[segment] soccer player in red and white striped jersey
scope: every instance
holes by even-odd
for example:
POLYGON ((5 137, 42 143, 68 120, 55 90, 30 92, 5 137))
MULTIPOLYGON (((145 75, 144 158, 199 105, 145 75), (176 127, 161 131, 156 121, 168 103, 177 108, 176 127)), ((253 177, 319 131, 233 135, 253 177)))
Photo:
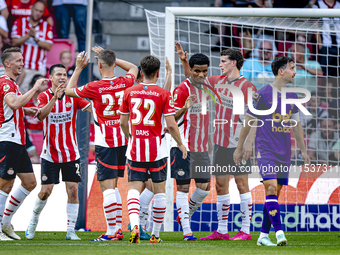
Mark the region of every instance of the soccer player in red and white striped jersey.
POLYGON ((160 66, 160 61, 155 57, 150 55, 145 57, 141 60, 141 67, 144 79, 142 83, 126 90, 124 94, 123 102, 119 109, 121 115, 120 124, 125 135, 129 139, 127 152, 129 181, 129 189, 127 201, 130 221, 132 228, 130 243, 140 243, 139 216, 140 207, 139 198, 143 186, 143 182, 147 180, 149 171, 152 179, 154 192, 153 221, 153 225, 152 236, 150 240, 151 243, 157 243, 162 242, 159 236, 160 229, 163 222, 166 206, 165 183, 167 175, 167 160, 168 154, 166 141, 164 133, 164 119, 170 133, 178 144, 179 149, 183 152, 183 158, 187 157, 187 151, 181 140, 178 128, 174 118, 175 112, 173 105, 172 97, 169 91, 159 87, 156 84, 158 78, 160 66))
POLYGON ((41 110, 38 116, 39 120, 43 121, 44 139, 43 147, 41 155, 42 160, 41 167, 41 180, 42 186, 34 205, 32 217, 27 229, 26 234, 26 239, 33 239, 34 237, 40 214, 46 204, 48 197, 51 195, 54 185, 59 183, 59 174, 61 169, 63 180, 66 186, 66 190, 68 197, 67 208, 67 231, 66 240, 81 240, 74 232, 75 224, 77 219, 79 206, 78 193, 78 182, 81 182, 79 153, 77 144, 76 133, 76 121, 78 109, 91 111, 90 102, 84 99, 67 97, 64 92, 67 80, 67 75, 65 67, 61 64, 52 65, 49 71, 52 87, 46 91, 38 94, 38 106, 41 110))
MULTIPOLYGON (((181 153, 175 144, 172 144, 171 153, 171 177, 176 179, 177 186, 176 201, 176 205, 178 213, 178 222, 182 225, 183 231, 183 241, 194 241, 198 239, 192 233, 189 220, 193 213, 200 207, 210 190, 210 171, 197 172, 196 167, 208 169, 211 165, 209 155, 212 150, 212 145, 209 138, 209 111, 207 106, 209 101, 210 95, 205 92, 206 88, 202 85, 206 79, 210 62, 208 57, 200 52, 192 55, 189 61, 190 71, 190 77, 179 84, 173 92, 175 109, 177 110, 177 114, 184 110, 180 109, 185 106, 186 101, 189 96, 196 98, 194 103, 190 109, 185 112, 181 118, 177 121, 182 139, 188 150, 188 158, 185 160, 181 159, 181 153), (189 188, 191 179, 195 179, 196 189, 188 201, 189 188), (207 109, 205 115, 203 107, 207 109)), ((175 45, 178 50, 181 45, 175 45)))
MULTIPOLYGON (((24 68, 26 75, 22 82, 23 86, 21 89, 25 92, 27 91, 29 82, 30 82, 34 75, 39 74, 45 77, 46 71, 46 62, 47 60, 46 55, 47 51, 51 50, 53 42, 53 34, 52 27, 45 21, 41 19, 45 6, 41 1, 38 1, 33 4, 31 16, 22 18, 16 20, 13 25, 11 34, 13 45, 20 47, 23 53, 24 59, 24 68)), ((20 87, 21 83, 18 82, 20 87)))
POLYGON ((21 205, 25 198, 36 186, 36 181, 31 162, 25 147, 25 135, 24 114, 35 115, 39 113, 38 109, 34 107, 28 108, 23 108, 39 89, 43 83, 48 81, 45 79, 39 79, 30 91, 23 95, 15 81, 22 70, 23 64, 23 57, 19 48, 14 47, 7 49, 2 53, 1 58, 3 64, 5 68, 5 75, 0 77, 0 170, 0 240, 5 240, 20 239, 20 237, 14 233, 10 223, 13 215, 21 205), (12 188, 16 174, 21 180, 21 184, 11 195, 10 200, 5 211, 5 205, 8 195, 12 188), (4 234, 5 232, 9 237, 4 234))
MULTIPOLYGON (((236 148, 242 125, 241 124, 246 115, 241 116, 232 114, 233 104, 233 98, 231 92, 228 88, 217 88, 216 90, 221 100, 216 99, 215 131, 214 134, 214 162, 215 170, 213 173, 216 177, 217 204, 218 220, 218 229, 212 234, 199 240, 229 240, 228 225, 228 221, 230 205, 229 182, 229 178, 230 174, 234 175, 237 186, 240 193, 240 210, 242 217, 242 227, 239 233, 230 240, 250 240, 251 236, 249 231, 252 206, 252 198, 248 183, 248 175, 250 171, 245 172, 240 170, 240 166, 236 166, 233 158, 233 154, 236 148), (230 173, 223 171, 219 172, 218 169, 230 169, 235 166, 238 171, 230 173)), ((248 88, 251 88, 255 93, 256 89, 254 85, 240 75, 240 70, 243 64, 244 60, 241 52, 235 49, 230 49, 221 51, 221 58, 220 67, 223 75, 210 77, 206 78, 206 84, 215 88, 216 85, 229 85, 237 87, 241 90, 245 99, 244 101, 247 105, 247 94, 248 88)), ((190 67, 182 47, 177 43, 179 54, 186 77, 190 75, 190 67)), ((257 128, 253 128, 245 144, 248 157, 250 156, 252 149, 252 144, 257 128)), ((250 161, 245 161, 244 166, 248 166, 247 170, 250 170, 250 161)))
POLYGON ((87 54, 83 52, 78 55, 76 63, 76 68, 67 86, 66 95, 73 97, 81 97, 91 99, 95 126, 95 150, 97 166, 97 178, 100 183, 101 189, 103 193, 103 202, 104 212, 107 223, 107 232, 92 241, 101 241, 110 240, 114 241, 123 239, 121 227, 121 199, 117 185, 117 178, 124 176, 126 160, 125 156, 127 145, 127 141, 120 127, 120 118, 117 111, 122 101, 125 90, 133 85, 138 71, 137 66, 120 59, 116 59, 115 53, 110 50, 105 50, 100 47, 94 47, 93 51, 98 54, 98 68, 103 78, 99 81, 91 82, 81 87, 77 88, 77 80, 82 70, 87 64, 86 58, 87 54), (123 77, 115 77, 114 69, 116 65, 129 72, 123 77))

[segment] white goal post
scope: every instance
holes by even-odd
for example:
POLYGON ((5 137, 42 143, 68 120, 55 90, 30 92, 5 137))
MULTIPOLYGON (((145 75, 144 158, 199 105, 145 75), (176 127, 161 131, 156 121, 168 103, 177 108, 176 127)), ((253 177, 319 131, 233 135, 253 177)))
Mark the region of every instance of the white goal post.
MULTIPOLYGON (((163 67, 166 55, 173 69, 172 76, 172 90, 174 89, 176 80, 176 59, 177 57, 175 49, 176 37, 176 17, 192 19, 214 23, 224 22, 232 24, 236 23, 243 26, 260 26, 276 29, 292 30, 313 33, 322 33, 324 30, 322 18, 340 18, 340 10, 326 9, 298 9, 258 8, 223 8, 177 7, 166 7, 165 14, 146 10, 148 20, 151 54, 160 58, 163 67), (156 22, 149 17, 153 16, 159 18, 156 22), (150 23, 153 23, 154 27, 150 28, 150 23), (158 33, 158 37, 152 34, 153 33, 158 33), (155 43, 155 37, 157 37, 157 43, 155 43)), ((172 179, 170 179, 170 169, 168 169, 168 179, 166 188, 167 200, 167 207, 164 224, 164 231, 174 231, 174 199, 173 194, 174 184, 172 179)), ((329 28, 328 32, 340 32, 340 22, 336 21, 336 25, 329 28)), ((164 70, 160 71, 160 81, 159 86, 163 83, 165 76, 164 70)), ((196 42, 197 49, 200 49, 200 42, 196 42)), ((180 65, 177 60, 177 67, 180 65)))

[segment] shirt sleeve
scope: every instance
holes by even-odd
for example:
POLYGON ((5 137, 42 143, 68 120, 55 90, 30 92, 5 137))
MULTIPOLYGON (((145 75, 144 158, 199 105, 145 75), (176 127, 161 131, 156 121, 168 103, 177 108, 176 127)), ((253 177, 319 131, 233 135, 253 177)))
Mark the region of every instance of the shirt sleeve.
POLYGON ((5 18, 6 17, 4 17, 0 15, 0 28, 7 32, 8 32, 8 27, 7 22, 5 18))
POLYGON ((4 1, 6 0, 0 0, 0 10, 2 10, 6 8, 7 6, 6 2, 4 1))
POLYGON ((123 98, 122 103, 119 108, 118 113, 124 115, 128 115, 129 113, 129 91, 131 90, 127 89, 124 94, 123 98))
POLYGON ((22 24, 22 19, 20 18, 18 19, 16 19, 12 27, 11 36, 13 38, 20 38, 22 33, 21 28, 22 30, 21 22, 22 24))
POLYGON ((80 110, 85 111, 91 104, 90 102, 84 99, 79 98, 75 98, 77 109, 82 109, 80 110))
MULTIPOLYGON (((257 110, 264 110, 263 107, 264 103, 263 98, 263 96, 257 92, 255 92, 252 97, 253 100, 252 101, 253 107, 257 110)), ((260 116, 251 112, 248 105, 247 115, 248 115, 254 118, 259 118, 260 116)))
POLYGON ((164 101, 163 114, 164 116, 168 116, 175 115, 176 111, 175 111, 173 99, 170 92, 168 91, 164 91, 165 100, 164 101))
POLYGON ((124 80, 127 88, 130 87, 132 87, 135 82, 135 76, 133 74, 127 73, 124 77, 120 77, 120 79, 124 80))
POLYGON ((185 104, 185 102, 189 95, 189 93, 181 88, 179 85, 173 92, 173 105, 175 109, 181 109, 185 104))
POLYGON ((51 25, 47 23, 47 30, 46 35, 44 40, 41 40, 47 43, 53 44, 53 30, 51 25))
POLYGON ((44 93, 40 93, 38 96, 37 100, 38 108, 43 108, 48 102, 47 97, 44 93))
POLYGON ((93 89, 92 88, 92 83, 89 83, 80 87, 74 88, 73 90, 77 97, 83 98, 87 98, 91 99, 96 97, 97 95, 93 89))
POLYGON ((256 88, 251 82, 247 81, 245 85, 247 85, 242 87, 242 91, 244 95, 244 102, 247 106, 248 104, 248 88, 251 88, 252 90, 252 96, 257 90, 256 88))
POLYGON ((9 82, 4 81, 1 85, 0 83, 0 87, 1 99, 2 97, 4 101, 6 97, 6 96, 12 94, 16 95, 16 91, 14 87, 15 86, 13 86, 9 84, 7 83, 9 82))

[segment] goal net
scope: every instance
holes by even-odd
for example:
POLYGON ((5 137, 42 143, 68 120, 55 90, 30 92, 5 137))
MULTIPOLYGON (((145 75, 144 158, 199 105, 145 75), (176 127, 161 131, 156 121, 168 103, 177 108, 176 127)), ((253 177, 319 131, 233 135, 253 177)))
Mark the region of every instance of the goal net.
MULTIPOLYGON (((173 67, 173 89, 185 79, 181 62, 176 53, 175 42, 179 42, 188 54, 188 59, 193 54, 201 52, 210 58, 209 76, 220 75, 220 53, 223 49, 234 48, 241 51, 245 59, 241 74, 255 85, 258 90, 275 79, 270 68, 273 58, 281 55, 292 57, 295 62, 297 74, 291 87, 305 88, 311 92, 311 99, 305 106, 312 114, 312 118, 300 118, 305 132, 305 143, 313 155, 312 165, 302 172, 299 166, 289 180, 289 185, 282 189, 279 200, 284 231, 340 231, 340 183, 338 166, 340 149, 338 132, 339 124, 339 78, 339 54, 329 49, 337 48, 336 39, 340 34, 339 11, 304 9, 203 8, 166 8, 166 13, 146 10, 150 42, 151 54, 159 58, 164 68, 166 55, 173 67)), ((215 180, 211 180, 211 191, 201 207, 194 214, 191 219, 191 226, 194 231, 212 231, 217 229, 216 197, 215 180)), ((261 227, 263 206, 265 198, 264 189, 258 173, 254 173, 249 176, 249 184, 253 199, 253 208, 251 224, 251 231, 259 231, 261 227)), ((237 230, 241 227, 240 198, 234 179, 229 179, 231 202, 228 230, 237 230)), ((168 207, 165 229, 179 231, 180 227, 175 220, 177 215, 175 202, 176 192, 176 183, 172 180, 167 182, 168 207)), ((302 165, 303 161, 292 134, 292 165, 302 165)), ((165 68, 161 69, 158 86, 163 86, 165 75, 165 68)), ((213 137, 214 128, 211 122, 209 133, 213 137)), ((189 197, 195 188, 192 182, 189 197)), ((254 154, 251 163, 256 166, 254 154)), ((215 118, 212 110, 210 116, 215 118)))

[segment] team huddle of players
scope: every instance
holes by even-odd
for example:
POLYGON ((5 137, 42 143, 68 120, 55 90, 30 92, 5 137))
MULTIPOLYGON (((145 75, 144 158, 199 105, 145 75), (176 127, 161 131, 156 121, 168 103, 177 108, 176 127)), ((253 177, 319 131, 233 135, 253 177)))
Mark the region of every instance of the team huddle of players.
MULTIPOLYGON (((161 63, 155 56, 145 56, 140 63, 140 72, 134 64, 116 58, 114 51, 93 47, 98 59, 98 67, 103 79, 77 87, 79 76, 83 68, 88 64, 87 53, 81 52, 77 57, 75 71, 67 84, 66 68, 60 64, 53 65, 49 71, 52 87, 38 96, 38 107, 23 108, 26 103, 46 80, 40 78, 29 92, 22 95, 15 81, 23 66, 23 58, 18 48, 11 48, 4 51, 1 58, 6 70, 5 75, 0 78, 0 97, 3 102, 0 106, 0 187, 0 240, 19 240, 10 223, 13 215, 36 184, 31 163, 24 147, 25 141, 23 114, 33 115, 43 122, 45 139, 42 152, 41 177, 42 187, 35 202, 31 220, 26 232, 26 239, 33 239, 40 215, 55 184, 59 184, 59 173, 61 169, 68 196, 67 211, 67 240, 80 240, 74 230, 78 212, 78 184, 81 180, 79 158, 75 131, 76 113, 78 109, 93 112, 95 127, 95 149, 97 168, 97 176, 103 195, 103 205, 108 231, 92 241, 117 241, 123 239, 122 226, 122 202, 117 185, 117 177, 124 177, 124 169, 127 164, 129 185, 127 204, 131 230, 130 243, 139 243, 141 238, 155 244, 161 242, 160 233, 166 208, 165 182, 167 177, 168 159, 169 154, 165 137, 166 132, 172 136, 170 156, 171 177, 177 180, 176 204, 178 215, 177 219, 183 229, 183 241, 197 241, 190 228, 190 217, 200 207, 210 190, 210 172, 196 172, 197 167, 209 167, 213 165, 234 166, 239 170, 231 172, 213 172, 216 176, 218 228, 210 235, 199 240, 251 240, 250 227, 252 199, 248 184, 248 172, 241 171, 242 167, 249 166, 253 140, 256 134, 256 154, 262 166, 289 165, 290 145, 290 134, 244 125, 218 125, 214 131, 214 148, 208 134, 209 114, 204 114, 212 95, 210 91, 216 91, 216 119, 225 119, 240 122, 269 118, 268 116, 256 116, 248 110, 247 115, 233 115, 233 100, 231 92, 225 85, 235 86, 243 92, 246 106, 248 87, 253 90, 253 104, 256 109, 269 109, 273 87, 281 89, 291 82, 295 75, 293 59, 281 57, 274 60, 272 67, 276 80, 257 92, 254 86, 239 73, 243 63, 243 56, 238 50, 228 49, 221 52, 221 76, 207 77, 210 62, 208 57, 201 53, 193 54, 189 60, 178 42, 175 49, 181 59, 186 79, 170 94, 172 66, 166 63, 167 77, 163 88, 156 85, 161 63), (230 205, 229 184, 229 175, 233 174, 240 194, 240 207, 242 227, 235 237, 228 238, 228 218, 230 205), (154 196, 152 236, 146 233, 144 228, 149 205, 154 196), (13 191, 6 209, 5 205, 16 175, 21 179, 21 185, 13 191), (115 77, 114 70, 116 65, 128 72, 124 77, 115 77), (196 189, 188 200, 190 180, 195 179, 196 189), (214 159, 212 165, 209 158, 211 151, 214 159), (281 144, 273 150, 272 144, 281 144)), ((261 235, 257 243, 266 246, 286 245, 287 241, 282 230, 277 199, 282 185, 288 184, 288 174, 261 172, 266 192, 266 200, 261 235), (272 243, 268 236, 272 224, 276 233, 277 243, 272 243)), ((293 131, 305 162, 310 163, 303 142, 303 131, 299 123, 293 131)), ((287 111, 291 118, 299 122, 297 108, 287 104, 287 111)), ((291 93, 286 98, 295 98, 297 94, 291 93)), ((278 107, 275 113, 282 110, 278 107)))

